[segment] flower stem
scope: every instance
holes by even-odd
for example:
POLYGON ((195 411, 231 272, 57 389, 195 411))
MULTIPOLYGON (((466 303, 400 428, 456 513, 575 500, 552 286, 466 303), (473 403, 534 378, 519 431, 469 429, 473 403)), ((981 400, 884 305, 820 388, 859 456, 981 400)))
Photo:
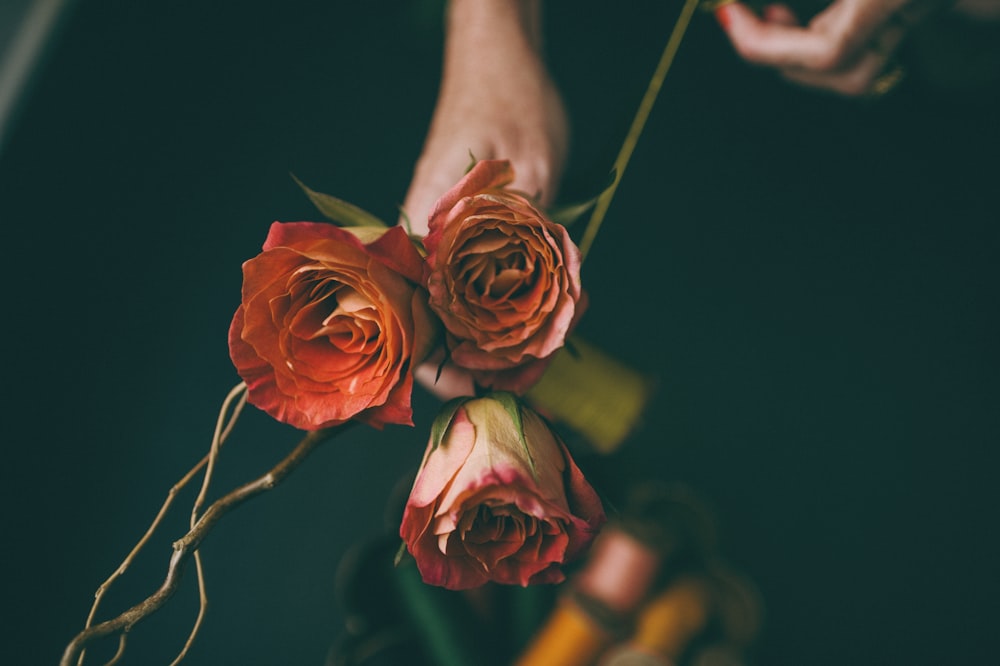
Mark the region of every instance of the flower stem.
POLYGON ((686 0, 684 4, 635 116, 614 164, 614 181, 599 197, 580 243, 581 258, 585 259, 608 208, 645 124, 693 14, 700 0, 686 0))

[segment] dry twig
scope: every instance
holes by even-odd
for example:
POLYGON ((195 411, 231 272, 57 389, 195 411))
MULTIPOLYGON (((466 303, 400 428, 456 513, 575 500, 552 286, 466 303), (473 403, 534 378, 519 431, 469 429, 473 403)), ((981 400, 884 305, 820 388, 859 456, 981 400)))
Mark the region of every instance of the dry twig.
POLYGON ((253 497, 275 487, 292 471, 323 441, 343 431, 354 422, 349 422, 340 426, 308 433, 289 454, 265 474, 228 493, 211 504, 189 532, 173 544, 173 553, 170 559, 165 579, 160 588, 143 601, 110 620, 88 627, 73 638, 64 651, 60 666, 72 666, 87 644, 96 639, 119 633, 124 644, 124 637, 133 626, 161 608, 178 588, 187 561, 219 520, 232 509, 253 497))

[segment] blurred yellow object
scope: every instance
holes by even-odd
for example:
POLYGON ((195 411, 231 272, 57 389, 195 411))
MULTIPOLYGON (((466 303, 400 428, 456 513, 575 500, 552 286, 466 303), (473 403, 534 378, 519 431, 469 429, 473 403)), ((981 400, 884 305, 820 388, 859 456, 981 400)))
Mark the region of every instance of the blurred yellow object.
POLYGON ((671 584, 643 608, 639 615, 631 642, 651 652, 671 658, 678 658, 687 647, 703 630, 711 613, 711 594, 704 580, 694 576, 680 578, 671 584))
POLYGON ((614 631, 603 625, 595 616, 584 609, 572 595, 565 595, 558 603, 542 628, 516 662, 514 666, 590 666, 616 638, 614 631))
POLYGON ((609 454, 616 451, 637 425, 653 391, 653 380, 577 336, 572 336, 565 347, 559 350, 539 382, 525 396, 535 409, 554 422, 565 424, 583 437, 598 453, 609 454))
POLYGON ((662 656, 645 652, 637 648, 629 646, 619 646, 607 654, 600 663, 600 666, 675 666, 674 662, 662 656))
POLYGON ((677 579, 646 604, 640 612, 635 623, 635 629, 628 641, 609 650, 600 660, 600 666, 642 666, 669 665, 679 658, 707 625, 712 609, 711 591, 705 581, 696 576, 685 576, 677 579))

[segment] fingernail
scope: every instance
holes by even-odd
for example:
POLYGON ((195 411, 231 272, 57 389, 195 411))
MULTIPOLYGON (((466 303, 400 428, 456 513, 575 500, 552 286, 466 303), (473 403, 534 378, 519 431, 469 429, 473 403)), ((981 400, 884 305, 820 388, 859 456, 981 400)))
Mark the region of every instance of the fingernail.
POLYGON ((719 7, 715 10, 714 15, 717 21, 723 29, 728 29, 730 21, 729 8, 728 3, 719 7))

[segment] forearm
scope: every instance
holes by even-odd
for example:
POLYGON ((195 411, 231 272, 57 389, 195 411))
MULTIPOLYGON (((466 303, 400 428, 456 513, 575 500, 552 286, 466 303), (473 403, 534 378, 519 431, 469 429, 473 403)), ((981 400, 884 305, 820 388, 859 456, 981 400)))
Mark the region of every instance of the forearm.
POLYGON ((536 71, 541 65, 542 25, 541 0, 450 0, 446 8, 444 57, 442 79, 442 89, 446 92, 455 85, 467 91, 470 80, 490 85, 490 76, 515 76, 526 70, 536 71))
POLYGON ((541 0, 448 0, 445 19, 446 35, 445 46, 446 66, 463 65, 470 56, 475 60, 503 57, 501 53, 481 48, 485 44, 502 46, 508 44, 537 51, 542 47, 541 0))

